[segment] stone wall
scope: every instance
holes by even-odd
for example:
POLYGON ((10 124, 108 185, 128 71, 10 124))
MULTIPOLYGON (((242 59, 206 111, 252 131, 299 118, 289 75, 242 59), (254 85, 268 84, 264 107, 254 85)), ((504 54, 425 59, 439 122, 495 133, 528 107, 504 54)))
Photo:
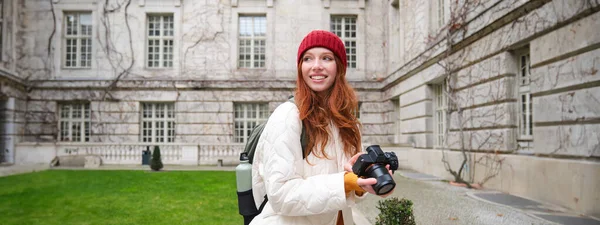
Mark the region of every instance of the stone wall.
POLYGON ((576 156, 581 157, 600 156, 600 126, 598 122, 600 118, 600 94, 598 70, 600 66, 600 33, 593 31, 600 26, 600 13, 597 12, 531 41, 532 56, 531 60, 532 68, 532 94, 534 98, 534 137, 544 137, 545 141, 535 142, 534 149, 535 154, 576 156), (557 40, 561 44, 556 44, 557 40))
MULTIPOLYGON (((18 132, 23 126, 25 118, 25 110, 23 102, 25 101, 26 95, 25 87, 21 81, 10 74, 6 73, 6 77, 0 76, 0 149, 2 157, 0 162, 7 163, 15 163, 14 158, 16 153, 15 149, 15 145, 22 140, 22 139, 18 132)), ((6 72, 1 70, 0 70, 0 72, 6 72)))
MULTIPOLYGON (((318 0, 299 5, 284 1, 235 1, 225 0, 208 2, 198 1, 132 1, 130 5, 89 1, 62 0, 51 4, 47 1, 28 1, 20 3, 18 38, 20 44, 16 50, 23 58, 17 65, 18 76, 30 79, 33 87, 27 102, 27 123, 18 130, 25 136, 24 141, 55 141, 58 130, 57 105, 61 102, 87 101, 91 103, 92 119, 91 141, 106 141, 125 142, 138 141, 140 135, 139 102, 158 101, 176 102, 176 142, 230 142, 233 134, 233 102, 270 102, 271 110, 293 92, 296 75, 296 55, 298 44, 309 31, 315 29, 329 29, 330 15, 357 15, 357 32, 358 68, 348 70, 347 78, 355 84, 368 113, 382 114, 376 80, 384 76, 386 70, 385 19, 380 13, 388 6, 380 1, 341 2, 337 1, 325 2, 318 0), (64 43, 62 38, 65 12, 92 12, 93 28, 92 35, 93 55, 91 69, 69 69, 62 66, 64 43), (146 43, 146 26, 146 15, 155 13, 172 13, 175 21, 174 40, 174 67, 169 69, 149 69, 145 67, 146 43), (238 23, 239 15, 267 15, 267 38, 266 67, 262 69, 237 69, 238 23), (120 80, 110 88, 114 79, 120 80)), ((380 142, 387 142, 387 122, 374 120, 365 124, 365 139, 380 142)))
POLYGON ((412 144, 415 148, 401 152, 408 168, 452 179, 441 160, 446 159, 455 171, 461 166, 460 148, 475 152, 467 158, 468 169, 463 176, 473 182, 486 182, 486 187, 565 206, 592 215, 600 215, 600 209, 592 203, 600 200, 597 191, 592 191, 597 187, 598 153, 600 148, 598 119, 600 114, 597 104, 600 92, 597 74, 600 42, 597 32, 600 6, 593 1, 483 1, 465 17, 466 23, 455 24, 461 32, 455 33, 452 48, 448 48, 444 34, 431 34, 415 38, 425 26, 417 27, 422 21, 411 15, 426 14, 427 7, 400 1, 399 13, 408 12, 409 18, 400 25, 407 32, 397 32, 400 37, 390 37, 391 40, 404 40, 400 45, 405 51, 397 62, 383 81, 383 105, 399 99, 402 141, 412 144), (524 147, 519 139, 519 99, 518 95, 519 69, 519 52, 529 51, 531 59, 531 89, 533 112, 533 139, 524 147), (441 84, 448 71, 453 75, 449 83, 454 89, 450 90, 456 105, 462 109, 462 117, 455 111, 449 115, 447 141, 444 152, 436 145, 434 85, 441 84), (565 180, 572 181, 577 188, 563 184, 565 180), (542 193, 539 186, 552 187, 542 193), (451 54, 445 55, 446 49, 451 49, 451 54), (581 201, 582 197, 592 201, 581 201))
POLYGON ((26 95, 27 89, 24 81, 15 73, 17 57, 15 49, 16 44, 17 22, 16 17, 19 1, 7 1, 2 3, 2 27, 0 35, 0 116, 0 149, 1 163, 15 163, 15 156, 16 152, 15 145, 22 140, 17 130, 22 129, 25 112, 22 102, 26 100, 26 95))

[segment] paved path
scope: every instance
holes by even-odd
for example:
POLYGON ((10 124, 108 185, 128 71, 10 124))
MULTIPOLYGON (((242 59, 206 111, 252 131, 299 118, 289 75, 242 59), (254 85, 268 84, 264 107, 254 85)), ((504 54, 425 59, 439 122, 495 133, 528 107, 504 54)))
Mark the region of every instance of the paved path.
POLYGON ((1 164, 0 167, 0 177, 5 176, 27 173, 46 170, 50 168, 48 164, 42 164, 22 165, 17 165, 1 164))
MULTIPOLYGON (((509 205, 499 204, 477 197, 477 194, 499 193, 493 190, 475 190, 452 186, 444 181, 431 179, 431 177, 420 176, 424 179, 412 179, 402 175, 403 170, 393 175, 398 187, 390 197, 406 198, 412 200, 415 219, 417 224, 454 225, 470 224, 477 225, 502 225, 525 224, 529 225, 548 224, 581 224, 600 225, 600 221, 589 218, 580 218, 574 213, 550 213, 554 215, 570 215, 575 216, 559 223, 554 222, 540 218, 538 214, 509 205)), ((365 200, 356 206, 358 217, 364 216, 366 220, 359 225, 375 224, 376 218, 379 213, 377 202, 383 198, 370 194, 365 200)), ((539 207, 545 209, 566 210, 556 206, 535 202, 539 207)), ((518 198, 518 197, 501 193, 503 198, 518 198)))

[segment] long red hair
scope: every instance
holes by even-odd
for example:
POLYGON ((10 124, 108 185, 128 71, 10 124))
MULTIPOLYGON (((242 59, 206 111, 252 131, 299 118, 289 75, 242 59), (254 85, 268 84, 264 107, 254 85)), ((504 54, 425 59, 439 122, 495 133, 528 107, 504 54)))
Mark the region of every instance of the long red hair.
POLYGON ((320 97, 305 82, 302 75, 302 59, 298 64, 298 69, 295 96, 295 101, 299 110, 299 116, 306 131, 308 139, 306 155, 311 153, 320 158, 330 158, 325 152, 325 147, 329 141, 329 124, 332 123, 338 128, 340 137, 341 137, 345 154, 351 156, 361 151, 360 147, 361 137, 359 129, 360 123, 356 117, 356 113, 358 102, 354 89, 350 86, 345 77, 346 72, 346 68, 337 55, 334 56, 337 68, 337 72, 334 83, 329 89, 324 97, 320 97), (321 147, 315 150, 316 145, 321 147))

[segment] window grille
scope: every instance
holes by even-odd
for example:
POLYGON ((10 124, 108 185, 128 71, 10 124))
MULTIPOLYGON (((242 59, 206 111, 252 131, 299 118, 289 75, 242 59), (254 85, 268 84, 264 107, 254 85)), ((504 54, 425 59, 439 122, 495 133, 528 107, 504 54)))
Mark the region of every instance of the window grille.
POLYGON ((435 142, 436 146, 440 147, 444 147, 445 143, 445 134, 447 126, 447 117, 448 103, 446 93, 445 95, 444 91, 446 87, 445 81, 444 83, 435 85, 433 86, 434 90, 434 99, 435 113, 434 117, 435 125, 434 134, 435 132, 435 142))
POLYGON ((254 127, 263 122, 267 121, 269 115, 268 104, 266 103, 236 103, 234 107, 234 142, 239 143, 245 143, 250 135, 251 132, 254 127))
POLYGON ((174 142, 175 138, 175 120, 174 103, 142 103, 142 114, 141 116, 142 130, 141 134, 142 142, 157 143, 174 142))
POLYGON ((90 103, 59 103, 59 125, 60 129, 59 134, 59 140, 67 142, 89 142, 90 134, 90 103))
POLYGON ((348 68, 357 68, 357 28, 356 24, 357 16, 331 16, 331 32, 335 33, 344 43, 346 49, 348 68))
POLYGON ((530 57, 529 53, 523 53, 518 56, 519 60, 518 91, 519 89, 519 135, 520 139, 532 139, 533 132, 532 131, 533 126, 532 109, 532 101, 530 87, 530 81, 531 77, 530 72, 530 57))
POLYGON ((69 12, 64 14, 64 55, 64 68, 91 68, 92 56, 92 13, 73 12, 69 12))
POLYGON ((147 36, 147 68, 172 68, 173 66, 174 31, 174 22, 173 15, 148 15, 147 26, 148 33, 147 36))
POLYGON ((239 30, 238 39, 239 45, 238 68, 265 68, 266 50, 266 16, 262 15, 263 16, 239 16, 239 30))

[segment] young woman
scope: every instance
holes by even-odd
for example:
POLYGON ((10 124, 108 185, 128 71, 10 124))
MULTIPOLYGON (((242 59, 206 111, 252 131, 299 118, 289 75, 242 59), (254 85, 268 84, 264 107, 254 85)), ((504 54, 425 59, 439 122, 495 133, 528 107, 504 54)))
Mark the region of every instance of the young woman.
POLYGON ((340 224, 353 225, 350 207, 367 192, 375 193, 371 186, 377 182, 374 178, 362 179, 352 173, 352 166, 361 153, 360 123, 355 116, 358 102, 354 91, 345 78, 347 65, 345 48, 341 39, 329 31, 316 30, 309 33, 300 44, 297 55, 298 70, 295 103, 287 102, 279 106, 270 117, 259 140, 253 164, 253 193, 257 209, 263 202, 266 193, 268 199, 261 214, 253 218, 252 225, 274 224, 278 225, 297 224, 325 224, 329 225, 340 224), (303 156, 300 138, 303 126, 306 131, 308 141, 306 154, 303 156))

